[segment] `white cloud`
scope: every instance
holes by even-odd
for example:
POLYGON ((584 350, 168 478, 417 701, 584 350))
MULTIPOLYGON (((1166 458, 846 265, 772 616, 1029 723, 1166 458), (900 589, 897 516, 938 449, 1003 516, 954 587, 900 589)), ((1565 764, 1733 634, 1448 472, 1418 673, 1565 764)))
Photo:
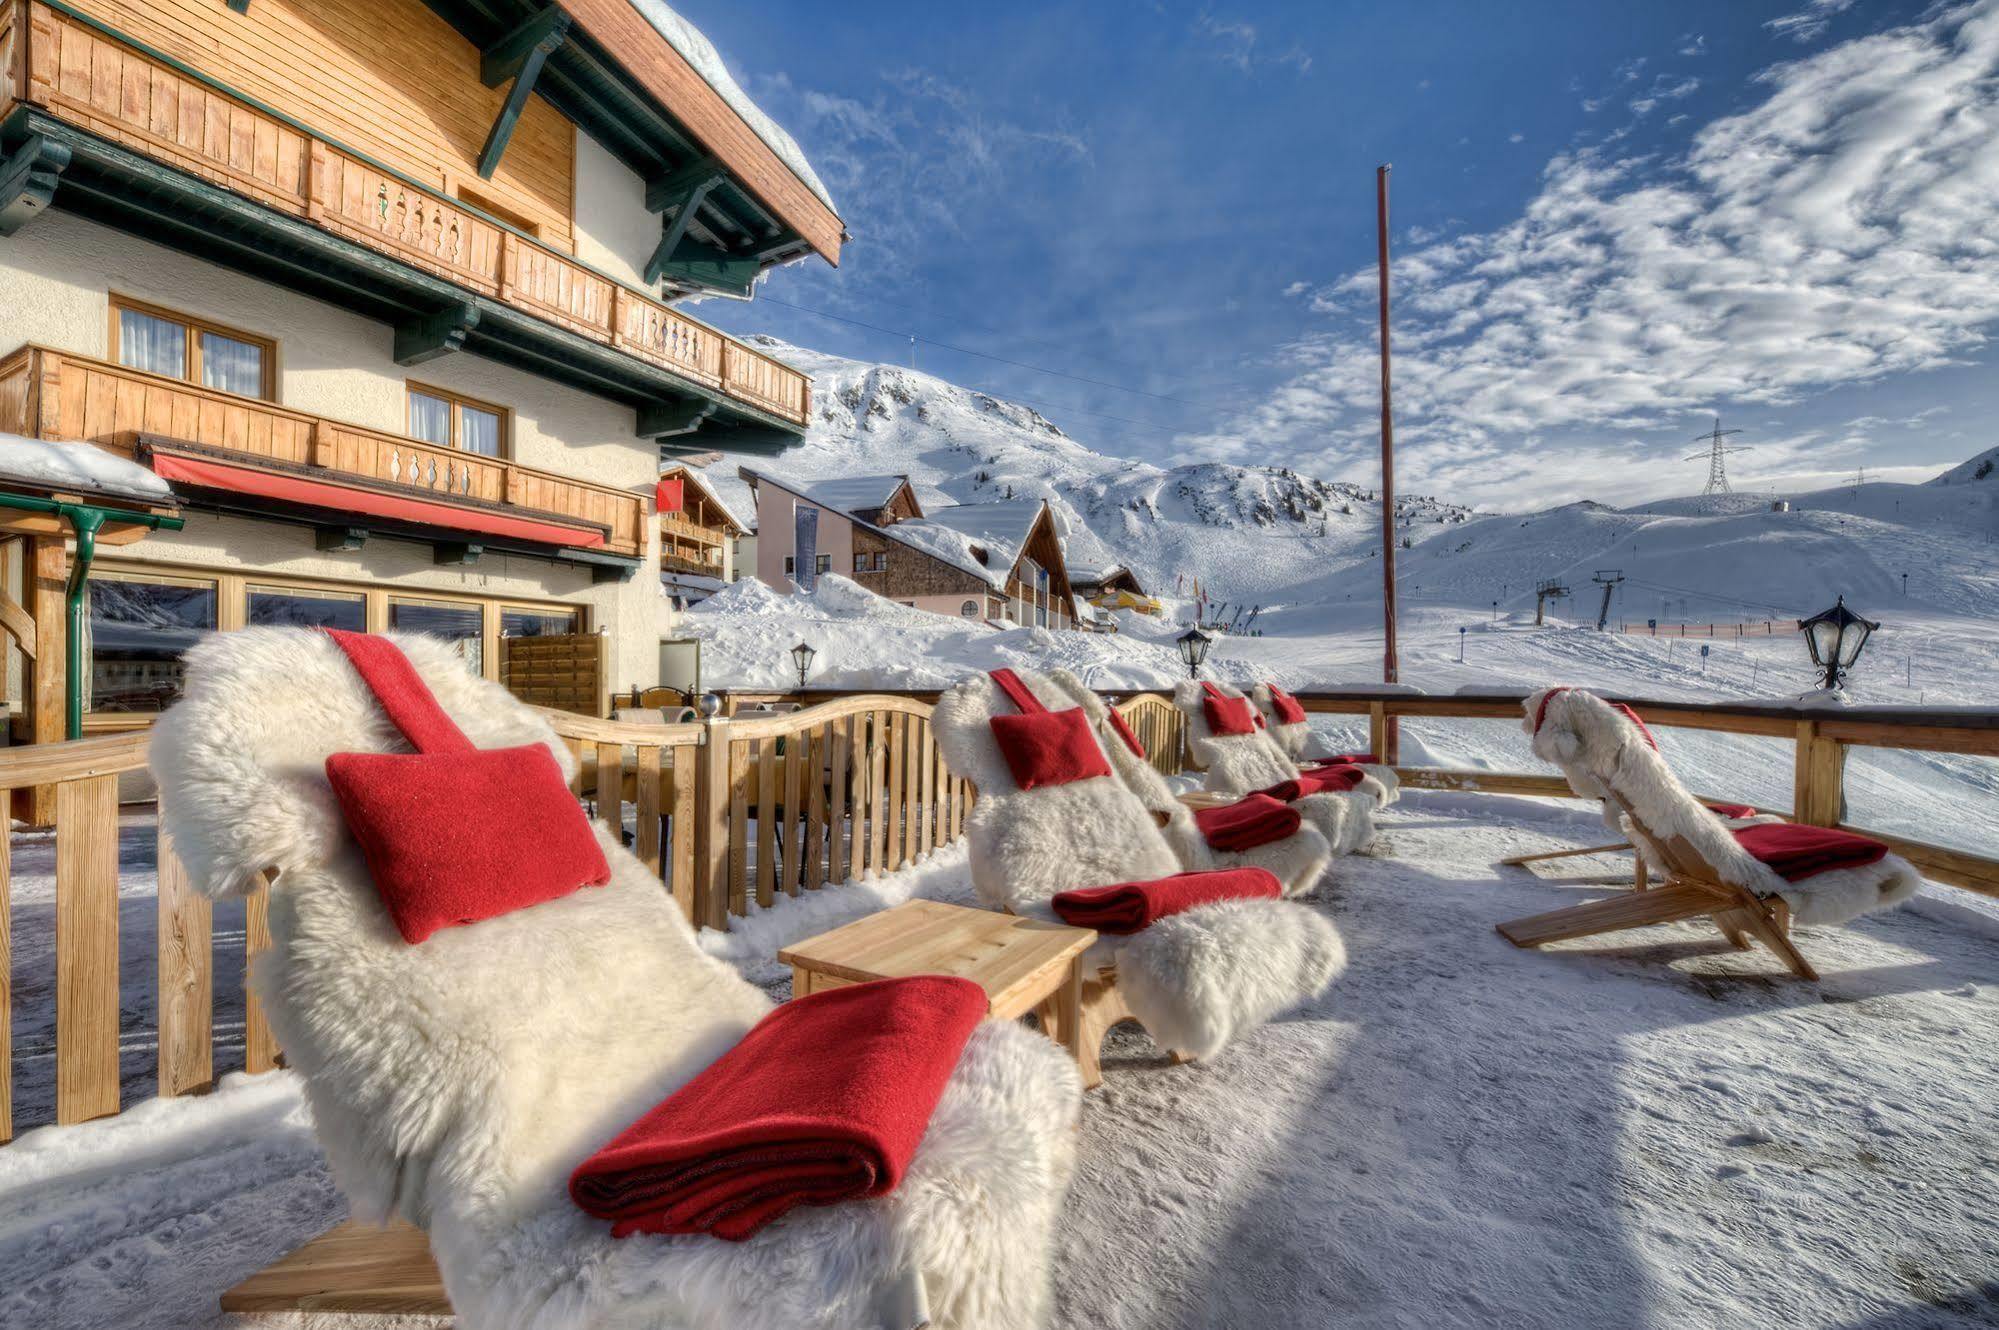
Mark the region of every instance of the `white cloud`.
POLYGON ((1683 35, 1680 39, 1681 44, 1676 53, 1683 57, 1696 57, 1706 54, 1706 41, 1704 35, 1691 33, 1683 35))
POLYGON ((1508 136, 1508 142, 1516 144, 1524 141, 1524 134, 1515 131, 1508 136))
POLYGON ((1631 101, 1628 108, 1635 114, 1643 116, 1663 102, 1682 99, 1697 91, 1700 86, 1700 79, 1690 77, 1678 78, 1661 75, 1656 77, 1652 86, 1645 96, 1631 101))
POLYGON ((1808 43, 1827 32, 1832 17, 1851 8, 1857 0, 1810 0, 1804 9, 1766 21, 1762 26, 1781 37, 1788 37, 1799 43, 1808 43))
POLYGON ((1584 98, 1580 103, 1580 108, 1587 113, 1596 113, 1605 103, 1606 99, 1596 98, 1584 98))
POLYGON ((1193 32, 1208 40, 1214 57, 1248 76, 1259 65, 1271 65, 1288 68, 1301 76, 1309 71, 1313 63, 1311 55, 1295 43, 1274 54, 1263 54, 1258 49, 1260 33, 1255 25, 1245 21, 1219 18, 1205 11, 1194 20, 1193 32))
MULTIPOLYGON (((1999 318, 1999 230, 1991 225, 1991 199, 1999 195, 1999 0, 1975 0, 1922 22, 1842 44, 1760 74, 1761 103, 1706 125, 1677 160, 1615 156, 1603 145, 1556 156, 1521 218, 1501 228, 1426 245, 1395 261, 1398 426, 1417 485, 1526 498, 1549 485, 1667 478, 1675 466, 1635 441, 1656 430, 1663 451, 1695 413, 1732 404, 1790 405, 1827 388, 1943 366, 1980 347, 1999 318), (1552 438, 1565 449, 1558 479, 1530 478, 1511 459, 1526 438, 1552 438)), ((1195 448, 1220 457, 1269 456, 1272 447, 1300 448, 1299 460, 1333 475, 1368 455, 1376 425, 1378 367, 1367 316, 1376 278, 1370 268, 1320 288, 1310 301, 1328 325, 1281 349, 1291 377, 1234 426, 1193 440, 1195 448)), ((1788 453, 1766 444, 1757 465, 1784 466, 1788 453)))

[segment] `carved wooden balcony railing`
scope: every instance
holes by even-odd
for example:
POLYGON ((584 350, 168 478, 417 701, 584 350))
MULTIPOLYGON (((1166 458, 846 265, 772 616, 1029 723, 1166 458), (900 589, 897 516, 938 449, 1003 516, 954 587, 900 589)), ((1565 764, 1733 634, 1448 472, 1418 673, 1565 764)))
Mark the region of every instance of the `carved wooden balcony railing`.
POLYGON ((0 111, 24 101, 54 117, 473 292, 644 361, 768 414, 802 426, 810 417, 808 377, 514 229, 348 151, 278 114, 54 6, 18 0, 0 4, 0 111), (20 30, 24 10, 29 18, 26 43, 20 30))
POLYGON ((142 433, 211 449, 249 463, 324 473, 328 479, 353 478, 427 499, 498 506, 527 515, 546 515, 603 529, 605 552, 642 557, 647 505, 643 496, 494 458, 438 446, 103 361, 28 344, 0 361, 0 429, 35 437, 85 440, 131 456, 142 433))

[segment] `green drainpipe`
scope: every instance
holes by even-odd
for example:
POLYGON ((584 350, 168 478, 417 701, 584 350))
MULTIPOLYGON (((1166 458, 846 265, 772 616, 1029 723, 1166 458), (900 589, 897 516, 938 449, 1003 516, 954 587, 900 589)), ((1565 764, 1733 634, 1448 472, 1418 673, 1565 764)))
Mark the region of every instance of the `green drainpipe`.
POLYGON ((70 525, 75 535, 76 552, 66 589, 66 738, 75 740, 82 736, 83 701, 81 684, 84 625, 84 595, 88 573, 95 554, 97 535, 107 521, 135 522, 154 530, 182 530, 184 523, 181 517, 139 513, 87 504, 62 502, 30 496, 0 493, 0 507, 55 515, 70 525))

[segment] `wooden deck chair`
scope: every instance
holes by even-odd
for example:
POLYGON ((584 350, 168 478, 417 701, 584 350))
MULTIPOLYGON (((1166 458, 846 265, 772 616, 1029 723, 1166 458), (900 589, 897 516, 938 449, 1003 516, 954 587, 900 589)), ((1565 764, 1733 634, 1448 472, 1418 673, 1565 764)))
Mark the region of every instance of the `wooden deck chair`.
MULTIPOLYGON (((1789 937, 1791 923, 1837 923, 1903 901, 1920 886, 1920 875, 1905 859, 1886 853, 1874 861, 1786 878, 1752 853, 1757 825, 1731 827, 1687 792, 1631 719, 1584 689, 1558 688, 1535 694, 1524 703, 1535 754, 1561 767, 1577 792, 1604 799, 1659 882, 1655 888, 1499 924, 1498 931, 1517 946, 1530 947, 1661 923, 1706 917, 1739 949, 1761 940, 1800 978, 1817 979, 1817 973, 1789 937)), ((1825 832, 1846 848, 1871 852, 1882 847, 1847 833, 1825 832)))
MULTIPOLYGON (((1268 732, 1285 756, 1300 768, 1314 764, 1316 760, 1331 760, 1336 754, 1325 741, 1314 736, 1307 721, 1288 721, 1280 714, 1277 691, 1271 683, 1255 684, 1248 695, 1266 723, 1268 732), (1312 751, 1316 746, 1318 750, 1316 759, 1312 751)), ((1383 788, 1377 798, 1378 806, 1385 806, 1399 798, 1399 777, 1392 766, 1380 762, 1364 761, 1356 763, 1383 788)))
MULTIPOLYGON (((609 884, 405 944, 384 909, 323 773, 332 752, 401 750, 402 742, 339 649, 323 633, 254 627, 209 637, 188 653, 186 694, 156 725, 152 760, 168 830, 195 884, 211 894, 233 893, 271 869, 270 946, 257 955, 252 982, 311 1107, 315 1130, 356 1220, 379 1223, 397 1215, 422 1230, 459 1324, 497 1330, 700 1325, 779 1330, 914 1326, 925 1294, 933 1326, 1027 1330, 1047 1322, 1053 1231, 1072 1166, 1081 1084, 1068 1054, 1021 1025, 989 1022, 973 1034, 902 1185, 882 1200, 797 1210, 742 1244, 700 1236, 619 1238, 571 1203, 565 1184, 575 1165, 733 1045, 770 1009, 769 998, 703 949, 657 877, 596 828, 613 873, 609 884)), ((444 643, 396 637, 450 717, 482 748, 543 742, 570 775, 574 759, 543 718, 494 683, 474 678, 444 643)), ((408 1250, 408 1233, 336 1230, 349 1265, 378 1272, 408 1250), (350 1250, 373 1237, 392 1249, 378 1262, 350 1250)), ((309 1305, 367 1306, 366 1291, 319 1285, 309 1305)))
MULTIPOLYGON (((1300 770, 1263 728, 1241 735, 1218 735, 1209 723, 1203 701, 1206 687, 1212 687, 1227 699, 1244 699, 1244 694, 1230 686, 1183 679, 1175 688, 1174 701, 1185 719, 1188 743, 1195 760, 1205 768, 1204 789, 1213 793, 1238 797, 1298 777, 1300 770)), ((1314 794, 1295 801, 1302 815, 1324 835, 1336 856, 1349 854, 1365 845, 1374 835, 1373 813, 1388 798, 1386 788, 1370 777, 1363 777, 1360 785, 1346 792, 1314 794)))
MULTIPOLYGON (((1607 844, 1533 853, 1508 857, 1499 861, 1503 866, 1520 867, 1563 859, 1627 853, 1634 854, 1632 887, 1641 891, 1647 889, 1650 877, 1646 856, 1636 854, 1634 845, 1628 839, 1607 844)), ((1785 821, 1781 816, 1762 812, 1752 806, 1703 800, 1703 804, 1730 828, 1785 821)), ((1613 816, 1621 820, 1621 811, 1610 810, 1613 816)))
MULTIPOLYGON (((1298 901, 1263 900, 1211 903, 1159 921, 1136 935, 1103 937, 1085 956, 1081 1049, 1086 1084, 1099 1082, 1098 1053, 1104 1033, 1126 1018, 1136 1019, 1176 1060, 1213 1057, 1232 1039, 1321 992, 1345 962, 1340 938, 1326 917, 1298 901)), ((1062 891, 1165 877, 1184 871, 1171 843, 1139 799, 1113 773, 1022 791, 992 735, 991 718, 1015 713, 1014 704, 984 673, 946 690, 932 714, 933 731, 952 774, 972 781, 980 795, 964 824, 975 890, 988 907, 1057 921, 1051 902, 1062 891)), ((1021 682, 1050 710, 1067 710, 1073 700, 1046 677, 1023 672, 1021 682)))
POLYGON ((1142 752, 1136 752, 1111 723, 1111 708, 1069 670, 1054 670, 1045 677, 1052 686, 1083 707, 1111 761, 1112 771, 1162 826, 1183 869, 1194 870, 1251 866, 1268 869, 1284 884, 1287 895, 1303 895, 1316 887, 1332 858, 1331 847, 1315 827, 1304 823, 1291 837, 1243 852, 1220 852, 1207 844, 1196 822, 1193 808, 1176 796, 1163 777, 1142 752))

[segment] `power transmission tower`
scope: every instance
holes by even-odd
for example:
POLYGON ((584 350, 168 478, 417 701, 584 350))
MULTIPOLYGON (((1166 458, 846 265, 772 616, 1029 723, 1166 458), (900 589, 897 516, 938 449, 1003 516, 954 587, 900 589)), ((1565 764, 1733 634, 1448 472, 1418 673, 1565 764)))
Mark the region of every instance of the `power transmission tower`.
POLYGON ((1536 589, 1536 626, 1543 626, 1545 605, 1548 600, 1566 597, 1571 594, 1569 588, 1562 584, 1558 578, 1538 583, 1536 589))
POLYGON ((1704 452, 1694 454, 1682 460, 1700 460, 1704 458, 1709 461, 1709 476, 1702 495, 1732 492, 1725 471, 1725 455, 1747 450, 1747 446, 1729 446, 1724 443, 1726 437, 1741 433, 1740 429, 1722 430, 1716 415, 1713 429, 1707 434, 1695 438, 1694 442, 1710 445, 1704 452))
POLYGON ((1625 579, 1620 570, 1597 570, 1593 576, 1593 581, 1604 588, 1598 621, 1596 626, 1598 631, 1602 631, 1606 626, 1610 606, 1615 587, 1625 579))

